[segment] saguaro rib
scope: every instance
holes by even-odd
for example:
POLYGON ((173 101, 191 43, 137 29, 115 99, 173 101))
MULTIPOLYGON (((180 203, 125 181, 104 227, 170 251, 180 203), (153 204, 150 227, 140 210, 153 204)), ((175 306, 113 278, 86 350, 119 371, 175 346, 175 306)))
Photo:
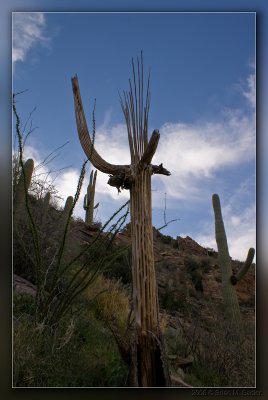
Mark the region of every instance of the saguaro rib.
POLYGON ((102 172, 108 174, 116 174, 120 170, 129 169, 129 165, 117 165, 111 164, 103 159, 96 150, 93 145, 90 137, 84 112, 82 100, 79 87, 78 80, 77 76, 72 78, 72 84, 74 97, 75 111, 76 120, 78 133, 80 142, 85 153, 88 158, 94 166, 96 168, 102 172))
POLYGON ((149 142, 145 149, 145 150, 141 158, 140 164, 141 163, 142 164, 149 165, 157 148, 160 137, 159 131, 158 130, 154 130, 151 137, 149 142))

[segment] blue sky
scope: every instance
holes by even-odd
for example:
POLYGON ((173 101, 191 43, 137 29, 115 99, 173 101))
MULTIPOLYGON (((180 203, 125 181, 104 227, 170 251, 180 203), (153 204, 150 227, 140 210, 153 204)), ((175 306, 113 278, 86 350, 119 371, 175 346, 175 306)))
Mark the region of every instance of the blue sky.
MULTIPOLYGON (((137 57, 143 50, 145 71, 151 70, 151 108, 149 120, 149 132, 159 128, 161 137, 153 162, 157 164, 161 162, 173 174, 169 177, 153 176, 153 222, 156 227, 162 226, 165 194, 167 203, 167 220, 180 218, 162 231, 174 237, 188 235, 203 245, 216 248, 214 236, 214 221, 211 200, 212 193, 220 194, 231 257, 244 260, 249 247, 255 247, 256 225, 256 167, 255 83, 256 61, 255 13, 60 13, 13 13, 13 89, 14 93, 29 89, 19 97, 17 107, 24 122, 33 108, 38 107, 33 115, 33 124, 39 127, 29 138, 26 155, 35 158, 37 164, 56 148, 69 141, 51 165, 55 169, 68 166, 56 180, 56 185, 63 198, 74 194, 81 165, 85 157, 77 136, 70 78, 78 73, 81 92, 90 128, 93 103, 96 97, 97 151, 108 161, 114 163, 128 163, 130 159, 124 118, 120 107, 118 93, 128 88, 128 79, 131 75, 131 57, 137 57)), ((124 191, 118 196, 116 189, 107 185, 107 176, 99 172, 96 187, 96 202, 100 203, 96 217, 104 222, 128 197, 128 192, 124 191)), ((82 202, 90 172, 89 167, 79 204, 75 212, 77 216, 85 217, 82 202)))

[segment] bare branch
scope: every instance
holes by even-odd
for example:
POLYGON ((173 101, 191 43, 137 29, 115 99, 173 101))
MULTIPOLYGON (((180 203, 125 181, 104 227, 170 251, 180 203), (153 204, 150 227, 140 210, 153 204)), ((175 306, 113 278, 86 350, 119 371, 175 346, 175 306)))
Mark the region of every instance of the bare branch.
POLYGON ((40 169, 40 168, 45 166, 47 165, 56 158, 59 154, 55 154, 57 151, 61 149, 69 143, 68 141, 62 145, 58 147, 45 157, 45 158, 40 164, 39 163, 35 169, 36 170, 40 169), (50 157, 54 154, 56 155, 52 157, 52 158, 50 157))
POLYGON ((156 229, 159 231, 168 226, 170 223, 175 222, 181 220, 179 218, 177 219, 173 219, 169 221, 159 228, 156 229))

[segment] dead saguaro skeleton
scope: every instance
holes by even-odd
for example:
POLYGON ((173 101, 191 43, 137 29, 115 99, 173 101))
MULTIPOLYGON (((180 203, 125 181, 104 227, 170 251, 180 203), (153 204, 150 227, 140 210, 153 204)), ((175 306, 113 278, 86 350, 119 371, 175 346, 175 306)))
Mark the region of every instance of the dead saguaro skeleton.
POLYGON ((116 165, 106 162, 98 153, 94 147, 90 137, 84 112, 77 77, 72 78, 76 120, 79 137, 83 150, 95 168, 109 175, 108 184, 117 188, 130 190, 131 231, 132 243, 133 306, 135 318, 135 340, 132 347, 131 366, 132 385, 144 387, 170 386, 169 374, 164 352, 164 348, 159 323, 158 297, 154 263, 152 219, 151 184, 151 174, 170 175, 170 172, 165 169, 161 163, 159 166, 150 164, 159 143, 160 134, 156 129, 148 142, 148 116, 150 104, 149 79, 147 83, 146 96, 144 96, 143 61, 142 56, 138 59, 136 69, 132 59, 133 81, 129 80, 129 91, 120 96, 121 105, 126 121, 131 159, 131 165, 116 165))

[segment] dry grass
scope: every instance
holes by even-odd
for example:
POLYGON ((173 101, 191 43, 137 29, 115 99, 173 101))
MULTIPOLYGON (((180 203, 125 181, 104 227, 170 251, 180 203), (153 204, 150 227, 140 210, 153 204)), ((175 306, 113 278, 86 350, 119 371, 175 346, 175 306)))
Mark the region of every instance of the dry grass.
POLYGON ((118 281, 112 281, 106 278, 102 275, 99 275, 93 284, 88 287, 84 294, 84 296, 87 300, 92 301, 93 299, 93 304, 91 308, 93 311, 95 316, 103 321, 112 322, 117 326, 120 331, 126 330, 127 325, 127 321, 129 313, 129 296, 127 292, 118 281))
POLYGON ((64 319, 60 321, 59 325, 52 329, 47 325, 35 325, 32 317, 20 308, 16 313, 13 336, 13 386, 18 387, 88 387, 125 386, 127 377, 127 369, 122 361, 115 342, 110 331, 104 326, 102 322, 88 316, 88 311, 84 310, 74 317, 69 315, 64 319))

